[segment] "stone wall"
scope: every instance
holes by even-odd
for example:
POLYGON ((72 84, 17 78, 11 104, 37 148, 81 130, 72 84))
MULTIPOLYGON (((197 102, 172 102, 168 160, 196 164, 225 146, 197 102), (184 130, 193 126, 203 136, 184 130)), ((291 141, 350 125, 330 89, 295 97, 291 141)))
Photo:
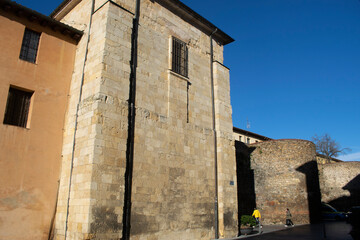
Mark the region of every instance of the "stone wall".
POLYGON ((322 164, 335 163, 342 162, 342 161, 335 158, 330 158, 330 160, 325 156, 321 154, 317 154, 316 159, 318 163, 318 164, 322 164))
MULTIPOLYGON (((208 239, 214 237, 215 170, 214 155, 214 130, 212 126, 212 107, 210 69, 210 37, 154 1, 142 0, 141 5, 138 44, 138 56, 134 164, 132 188, 131 239, 208 239), (171 71, 170 43, 173 36, 187 43, 189 54, 189 77, 183 77, 171 71)), ((69 186, 75 115, 85 49, 91 0, 83 0, 61 20, 67 23, 83 27, 85 34, 78 48, 71 90, 71 97, 65 130, 64 158, 56 226, 58 239, 64 238, 67 201, 69 198, 68 235, 70 239, 116 239, 122 236, 122 217, 124 198, 124 178, 127 129, 127 104, 129 83, 132 21, 135 1, 96 1, 90 36, 89 51, 86 67, 75 142, 75 154, 70 196, 69 186)), ((214 41, 214 84, 218 157, 219 215, 220 236, 236 236, 236 197, 235 170, 235 153, 233 145, 229 79, 229 70, 221 64, 223 47, 214 41)))
MULTIPOLYGON (((108 227, 113 222, 99 220, 98 208, 106 205, 104 215, 108 216, 122 213, 122 206, 115 208, 112 204, 107 204, 105 199, 122 202, 122 190, 123 186, 119 183, 115 184, 114 178, 124 172, 124 167, 121 160, 124 154, 117 145, 123 135, 123 142, 126 142, 126 131, 122 136, 121 127, 121 122, 114 118, 123 113, 126 120, 126 108, 121 110, 121 99, 108 97, 100 90, 105 78, 101 77, 104 68, 102 53, 105 47, 104 37, 107 24, 108 6, 101 8, 93 16, 89 45, 89 50, 85 67, 84 84, 81 86, 82 74, 85 59, 86 45, 88 37, 88 29, 91 10, 91 1, 81 1, 75 8, 63 21, 84 31, 84 35, 78 45, 69 95, 69 103, 64 128, 64 139, 62 155, 62 168, 55 227, 56 239, 63 239, 66 226, 68 239, 82 239, 91 238, 90 231, 92 222, 101 222, 108 227), (75 143, 74 138, 76 110, 79 105, 75 143), (79 96, 81 87, 82 91, 81 101, 79 102, 79 96), (111 134, 116 134, 116 137, 110 138, 111 134), (98 133, 104 133, 103 138, 98 133), (105 113, 102 109, 110 110, 105 113), (110 189, 114 190, 111 195, 110 189), (118 123, 110 126, 114 122, 118 123)), ((111 227, 120 230, 121 226, 116 225, 111 227)))
POLYGON ((319 165, 319 175, 321 190, 322 201, 328 203, 340 211, 348 211, 351 206, 360 206, 360 162, 340 162, 338 163, 333 163, 329 164, 319 165))
POLYGON ((317 171, 315 158, 316 154, 315 150, 315 146, 312 142, 301 140, 272 140, 264 142, 249 145, 254 148, 251 154, 251 167, 254 171, 256 201, 256 205, 262 214, 263 224, 283 224, 285 221, 285 212, 287 207, 291 210, 293 217, 294 224, 302 224, 309 223, 313 216, 314 220, 319 214, 311 211, 320 205, 320 196, 318 182, 317 171))

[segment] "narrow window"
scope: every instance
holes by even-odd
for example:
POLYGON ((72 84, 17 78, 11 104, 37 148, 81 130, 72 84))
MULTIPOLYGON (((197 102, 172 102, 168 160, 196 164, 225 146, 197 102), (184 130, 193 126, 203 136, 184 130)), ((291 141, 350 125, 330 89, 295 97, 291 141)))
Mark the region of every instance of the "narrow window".
POLYGON ((190 82, 187 82, 187 123, 189 123, 189 88, 191 84, 190 82))
POLYGON ((239 141, 242 141, 242 136, 239 136, 239 141))
POLYGON ((250 142, 250 138, 247 138, 247 142, 249 145, 250 142))
POLYGON ((26 28, 24 33, 21 50, 19 58, 23 60, 28 61, 34 63, 36 62, 36 60, 38 48, 40 36, 40 33, 35 32, 26 28))
POLYGON ((28 117, 30 105, 31 95, 32 97, 33 92, 26 91, 20 90, 16 88, 10 87, 8 96, 7 101, 4 119, 4 124, 14 125, 17 126, 26 128, 28 117))
POLYGON ((174 37, 173 36, 172 45, 172 71, 173 71, 183 76, 188 77, 188 49, 185 43, 178 39, 174 37))

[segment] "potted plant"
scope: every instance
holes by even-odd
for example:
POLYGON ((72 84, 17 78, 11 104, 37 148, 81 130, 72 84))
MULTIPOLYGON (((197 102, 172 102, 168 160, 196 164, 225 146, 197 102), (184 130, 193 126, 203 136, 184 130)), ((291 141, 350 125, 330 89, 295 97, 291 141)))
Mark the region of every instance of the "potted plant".
POLYGON ((248 215, 242 215, 241 217, 241 221, 240 230, 241 234, 246 235, 252 232, 253 230, 253 226, 257 225, 255 220, 252 216, 248 215))

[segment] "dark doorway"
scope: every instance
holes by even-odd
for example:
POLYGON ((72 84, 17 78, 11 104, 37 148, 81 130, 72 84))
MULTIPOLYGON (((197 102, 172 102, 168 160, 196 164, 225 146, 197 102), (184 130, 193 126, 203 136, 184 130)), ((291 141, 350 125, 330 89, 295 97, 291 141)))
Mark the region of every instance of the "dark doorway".
POLYGON ((236 155, 236 161, 237 183, 237 187, 238 209, 238 224, 239 236, 240 234, 240 220, 242 215, 251 215, 253 210, 256 206, 255 190, 254 185, 254 172, 250 166, 250 155, 254 148, 249 148, 246 144, 239 141, 235 141, 236 155))

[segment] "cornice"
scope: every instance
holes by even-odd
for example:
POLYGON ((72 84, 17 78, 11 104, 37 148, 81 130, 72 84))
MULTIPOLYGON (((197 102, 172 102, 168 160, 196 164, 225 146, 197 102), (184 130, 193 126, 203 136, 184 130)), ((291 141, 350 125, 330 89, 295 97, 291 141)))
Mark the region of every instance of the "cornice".
POLYGON ((63 35, 68 36, 78 42, 82 36, 83 32, 79 30, 58 21, 50 17, 46 16, 31 9, 25 7, 12 1, 6 0, 0 0, 0 9, 6 13, 11 14, 19 18, 23 18, 31 22, 38 24, 43 27, 49 28, 53 31, 61 33, 63 35))

